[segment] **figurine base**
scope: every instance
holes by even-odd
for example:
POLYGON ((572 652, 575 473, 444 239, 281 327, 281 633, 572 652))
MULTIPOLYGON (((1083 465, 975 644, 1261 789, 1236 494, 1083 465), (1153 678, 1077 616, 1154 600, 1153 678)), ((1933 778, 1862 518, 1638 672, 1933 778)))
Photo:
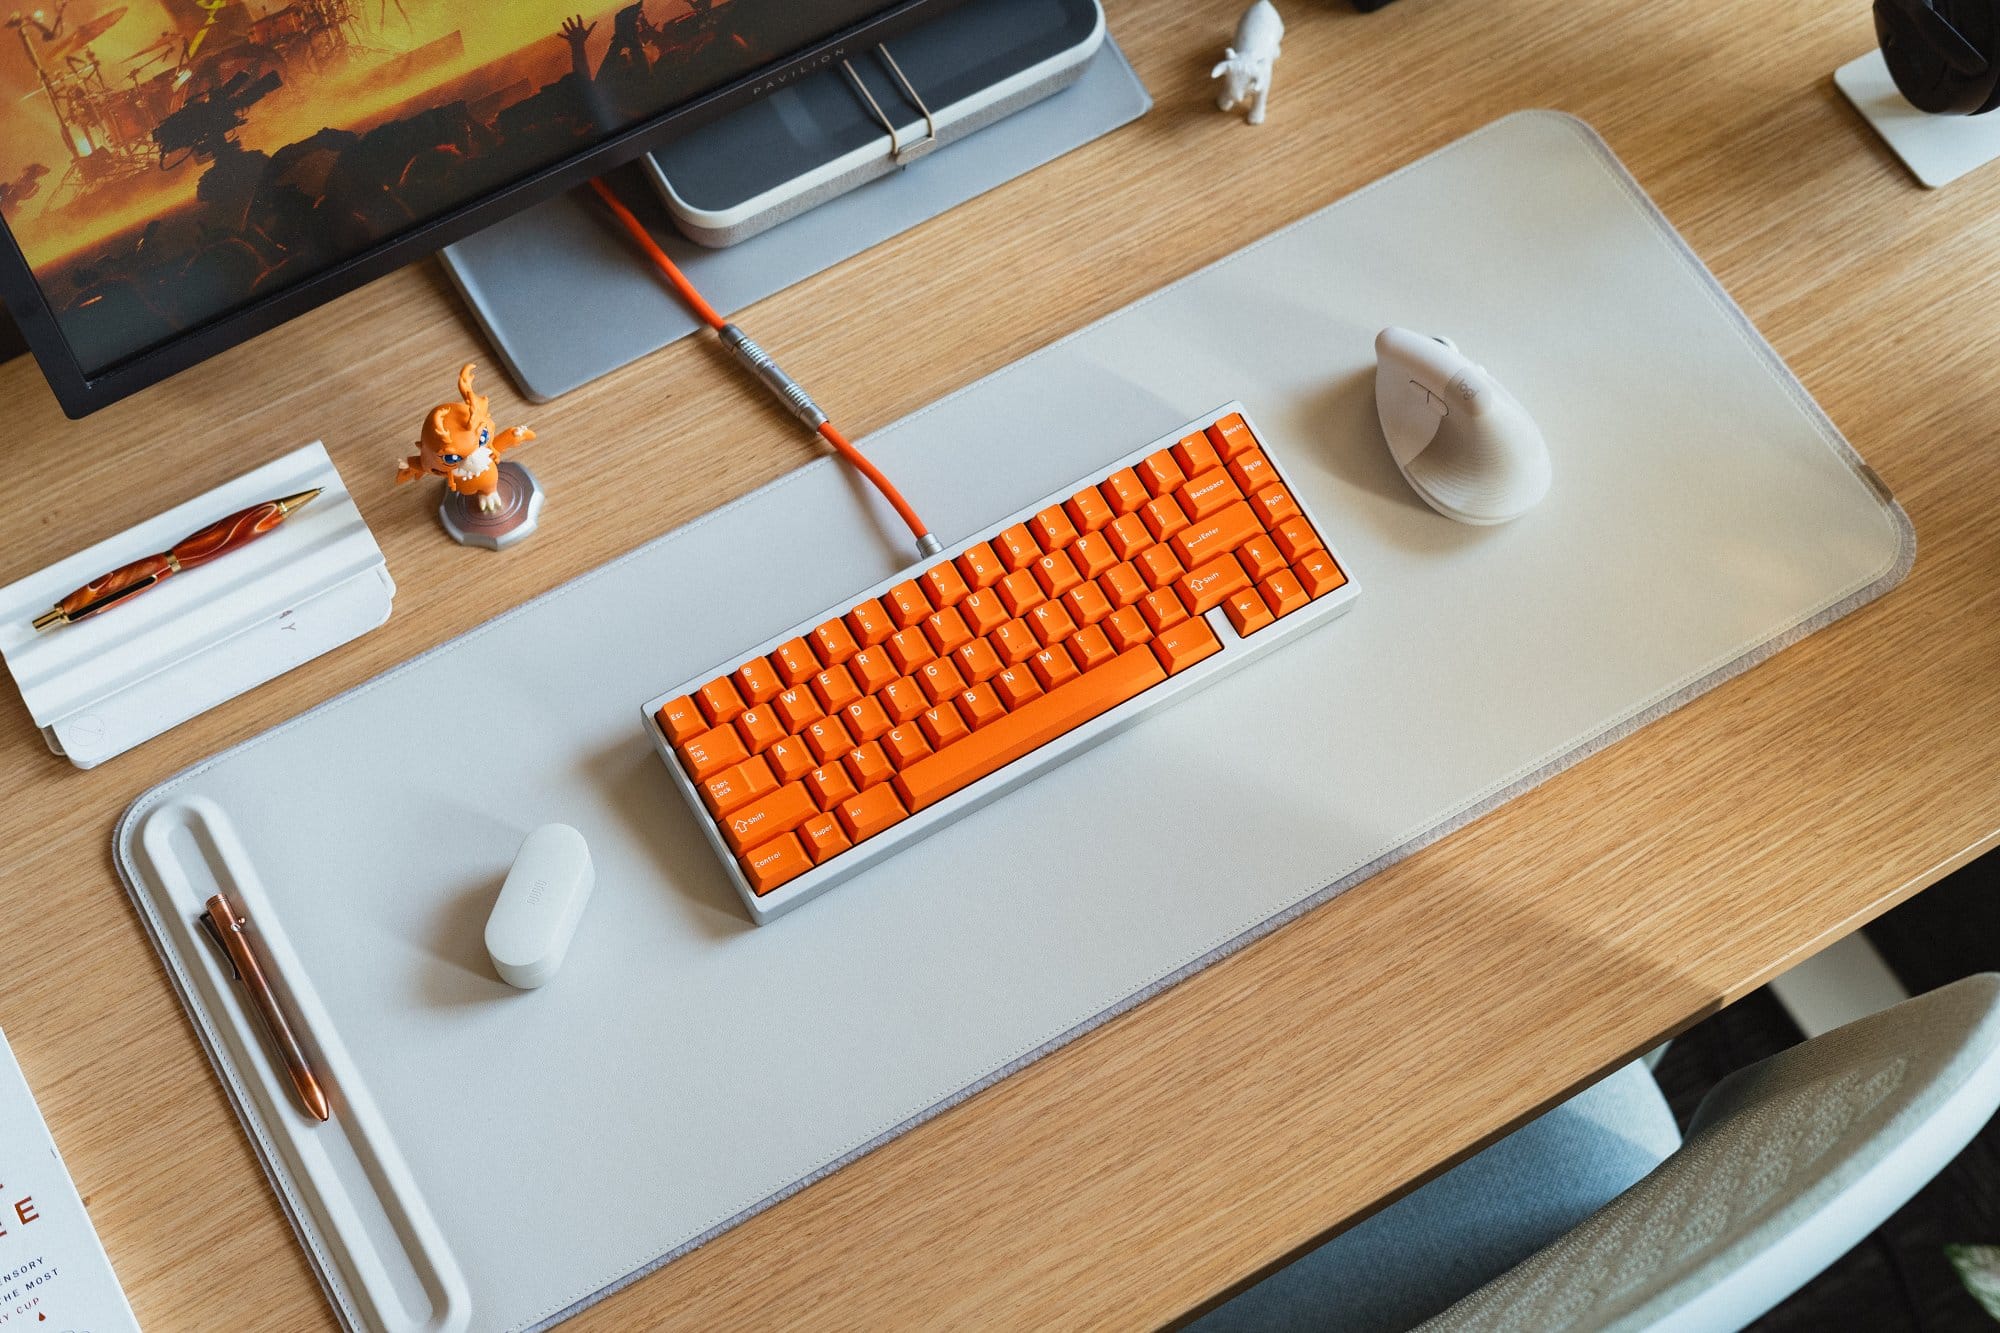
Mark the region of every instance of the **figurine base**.
POLYGON ((1915 108, 1898 91, 1878 48, 1840 68, 1834 75, 1838 88, 1917 179, 1927 188, 1941 187, 2000 156, 2000 112, 1977 116, 1928 114, 1915 108))
POLYGON ((499 478, 495 495, 501 503, 491 512, 482 511, 472 497, 448 491, 439 508, 439 520, 448 534, 460 544, 498 550, 521 541, 536 530, 545 495, 535 477, 524 465, 511 461, 497 463, 499 478))

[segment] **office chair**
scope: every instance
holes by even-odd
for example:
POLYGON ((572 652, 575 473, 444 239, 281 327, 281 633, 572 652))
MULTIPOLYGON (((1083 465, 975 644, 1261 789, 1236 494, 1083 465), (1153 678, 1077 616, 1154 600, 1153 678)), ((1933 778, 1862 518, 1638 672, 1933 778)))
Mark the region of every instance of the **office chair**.
POLYGON ((1879 1225, 1957 1155, 2000 1106, 2000 974, 1975 975, 1824 1034, 1729 1077, 1702 1101, 1685 1142, 1674 1147, 1663 1100, 1643 1065, 1631 1065, 1199 1319, 1191 1327, 1207 1333, 1255 1329, 1481 1331, 1724 1330, 1740 1328, 1796 1290, 1879 1225))

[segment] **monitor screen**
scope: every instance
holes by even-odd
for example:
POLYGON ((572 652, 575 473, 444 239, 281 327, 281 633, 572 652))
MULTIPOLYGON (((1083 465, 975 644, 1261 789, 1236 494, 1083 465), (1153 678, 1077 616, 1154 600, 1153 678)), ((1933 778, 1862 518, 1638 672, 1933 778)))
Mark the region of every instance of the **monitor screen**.
POLYGON ((0 35, 0 218, 36 291, 80 378, 88 380, 336 270, 606 146, 724 89, 747 96, 806 51, 915 4, 870 0, 650 0, 581 14, 572 0, 60 0, 43 9, 12 13, 0 35))

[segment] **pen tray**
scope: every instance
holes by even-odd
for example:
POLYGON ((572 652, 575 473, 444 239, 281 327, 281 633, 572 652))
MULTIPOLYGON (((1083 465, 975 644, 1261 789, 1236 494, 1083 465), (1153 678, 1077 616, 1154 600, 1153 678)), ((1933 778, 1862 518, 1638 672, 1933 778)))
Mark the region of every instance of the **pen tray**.
POLYGON ((214 802, 198 796, 177 798, 153 808, 134 841, 133 858, 157 904, 156 935, 212 1058, 214 1065, 245 1124, 255 1127, 262 1161, 295 1218, 303 1210, 317 1225, 299 1232, 320 1264, 334 1262, 371 1328, 447 1333, 467 1327, 470 1307, 465 1282, 311 980, 311 972, 293 947, 256 866, 225 813, 214 802), (197 925, 208 897, 223 892, 251 923, 250 941, 334 1109, 333 1119, 317 1125, 303 1113, 287 1076, 265 1042, 260 1016, 234 978, 230 965, 197 925), (314 1234, 339 1236, 330 1253, 313 1242, 314 1234), (267 1133, 270 1126, 307 1127, 309 1132, 267 1133), (310 1190, 295 1190, 294 1181, 312 1181, 310 1190))
MULTIPOLYGON (((809 465, 149 791, 118 830, 119 865, 341 1315, 350 1327, 411 1327, 456 1315, 455 1259, 480 1333, 543 1327, 707 1240, 1894 586, 1915 556, 1908 520, 1595 135, 1569 118, 1532 112, 1503 120, 869 436, 866 446, 949 542, 1233 398, 1246 403, 1365 590, 1349 613, 1024 785, 768 926, 753 927, 640 723, 644 700, 903 568, 909 544, 893 513, 835 461, 809 465), (1471 529, 1424 508, 1398 476, 1375 421, 1373 338, 1389 324, 1452 336, 1523 401, 1549 439, 1555 483, 1536 510, 1499 528, 1471 529), (278 947, 304 1019, 322 1039, 337 1117, 320 1127, 298 1112, 191 920, 202 876, 228 875, 278 947), (597 883, 560 974, 526 994, 493 976, 481 928, 523 837, 550 821, 573 825, 587 839, 597 883), (365 1246, 395 1321, 370 1314, 332 1214, 382 1215, 365 1246), (325 1135, 355 1161, 344 1177, 294 1166, 325 1135)), ((832 1321, 847 1270, 791 1238, 780 1215, 735 1249, 748 1287, 775 1248, 792 1292, 824 1293, 832 1321)), ((993 1309, 956 1306, 941 1280, 927 1317, 943 1327, 990 1321, 993 1309)), ((694 1309, 648 1306, 657 1323, 712 1328, 716 1292, 694 1309)), ((1409 1032, 1384 1057, 1421 1065, 1423 1034, 1409 1032)), ((1455 929, 1504 932, 1468 902, 1455 929)))

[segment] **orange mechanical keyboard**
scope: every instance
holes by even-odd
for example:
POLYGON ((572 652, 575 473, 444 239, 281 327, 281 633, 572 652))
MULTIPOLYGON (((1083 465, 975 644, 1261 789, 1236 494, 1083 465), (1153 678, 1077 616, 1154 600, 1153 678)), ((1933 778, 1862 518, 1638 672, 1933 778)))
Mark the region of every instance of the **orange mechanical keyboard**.
POLYGON ((1151 711, 1351 605, 1357 590, 1287 480, 1284 464, 1234 403, 1002 521, 916 572, 907 571, 644 705, 646 726, 756 922, 768 921, 1041 771, 1092 746, 1151 711))

